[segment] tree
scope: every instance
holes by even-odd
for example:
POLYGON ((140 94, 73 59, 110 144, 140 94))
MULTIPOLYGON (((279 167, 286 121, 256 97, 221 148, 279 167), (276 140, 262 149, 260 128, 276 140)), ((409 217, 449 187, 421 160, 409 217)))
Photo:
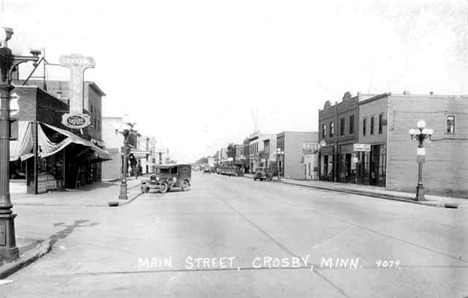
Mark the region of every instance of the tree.
POLYGON ((230 143, 227 148, 227 155, 228 159, 230 157, 234 159, 232 160, 235 160, 236 154, 236 148, 235 144, 231 143, 230 143))

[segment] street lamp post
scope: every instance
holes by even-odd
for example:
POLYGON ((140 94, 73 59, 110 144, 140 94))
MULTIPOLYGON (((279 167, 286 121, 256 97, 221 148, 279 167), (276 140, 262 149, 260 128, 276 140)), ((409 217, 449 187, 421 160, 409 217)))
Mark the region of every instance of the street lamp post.
POLYGON ((409 132, 411 139, 418 141, 417 157, 418 167, 418 183, 416 189, 416 194, 415 201, 425 201, 424 190, 422 172, 422 165, 425 160, 425 155, 424 140, 427 139, 431 140, 431 137, 434 133, 432 129, 425 128, 427 123, 423 120, 418 120, 417 125, 418 129, 410 129, 409 132))
POLYGON ((0 171, 0 265, 4 262, 8 262, 19 258, 19 251, 16 244, 14 221, 16 214, 13 214, 9 186, 9 172, 10 150, 9 144, 10 138, 10 93, 14 88, 11 84, 13 71, 17 70, 19 64, 30 61, 36 66, 39 59, 40 51, 31 51, 32 56, 19 56, 12 54, 12 51, 7 46, 10 39, 13 34, 13 29, 4 26, 0 30, 0 71, 1 75, 0 80, 0 171))
POLYGON ((280 149, 282 148, 277 148, 276 152, 277 164, 278 178, 278 182, 281 182, 281 173, 280 162, 281 156, 284 156, 284 151, 280 149))
MULTIPOLYGON (((121 179, 120 190, 118 200, 128 200, 127 189, 127 176, 128 158, 127 154, 128 148, 128 142, 129 136, 138 133, 134 128, 135 124, 136 123, 124 122, 124 126, 119 126, 115 128, 116 134, 122 134, 124 138, 123 154, 122 175, 121 179)), ((117 206, 118 202, 113 201, 109 202, 109 206, 117 206)))

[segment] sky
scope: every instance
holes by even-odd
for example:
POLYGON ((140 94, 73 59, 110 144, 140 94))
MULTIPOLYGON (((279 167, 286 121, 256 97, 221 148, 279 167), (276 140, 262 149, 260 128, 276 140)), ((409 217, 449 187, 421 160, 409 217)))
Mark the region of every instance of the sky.
MULTIPOLYGON (((468 94, 468 1, 426 0, 312 1, 238 0, 234 1, 176 0, 135 0, 131 1, 109 0, 0 0, 0 24, 14 29, 15 33, 9 45, 25 55, 31 47, 44 49, 46 59, 51 63, 58 63, 60 56, 75 53, 95 57, 96 67, 85 71, 85 79, 96 83, 107 95, 103 100, 103 116, 122 116, 128 113, 142 135, 155 136, 160 147, 168 147, 173 158, 180 162, 192 162, 201 157, 213 154, 230 143, 240 143, 257 128, 263 133, 278 133, 284 131, 318 131, 318 112, 326 101, 340 102, 345 92, 378 94, 388 92, 399 94, 406 90, 413 94, 468 94)), ((68 70, 50 65, 46 71, 49 79, 69 79, 68 70)), ((27 74, 28 66, 23 66, 21 73, 27 74)))

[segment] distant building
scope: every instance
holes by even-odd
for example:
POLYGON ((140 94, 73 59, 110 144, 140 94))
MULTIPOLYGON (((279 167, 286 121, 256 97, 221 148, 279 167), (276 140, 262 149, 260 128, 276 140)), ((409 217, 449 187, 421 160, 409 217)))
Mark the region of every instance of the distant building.
POLYGON ((275 161, 276 139, 276 134, 265 134, 258 132, 256 132, 249 137, 249 152, 250 172, 254 173, 258 167, 269 167, 274 166, 275 161))

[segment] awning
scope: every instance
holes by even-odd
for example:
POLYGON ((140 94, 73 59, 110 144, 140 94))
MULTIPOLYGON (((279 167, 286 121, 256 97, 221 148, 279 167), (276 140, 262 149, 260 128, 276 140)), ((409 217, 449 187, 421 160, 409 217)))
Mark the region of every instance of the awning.
POLYGON ((105 150, 98 147, 91 142, 77 136, 71 132, 43 123, 38 124, 38 140, 40 148, 41 149, 39 155, 41 157, 46 157, 54 154, 61 150, 71 143, 79 144, 88 147, 92 150, 97 154, 96 158, 102 160, 111 160, 111 154, 105 150), (62 141, 58 143, 54 143, 50 141, 42 129, 41 125, 43 125, 67 137, 67 138, 62 141))
POLYGON ((24 160, 32 156, 31 152, 33 148, 32 125, 32 123, 28 121, 18 121, 18 140, 10 141, 10 161, 15 161, 20 158, 24 160))

